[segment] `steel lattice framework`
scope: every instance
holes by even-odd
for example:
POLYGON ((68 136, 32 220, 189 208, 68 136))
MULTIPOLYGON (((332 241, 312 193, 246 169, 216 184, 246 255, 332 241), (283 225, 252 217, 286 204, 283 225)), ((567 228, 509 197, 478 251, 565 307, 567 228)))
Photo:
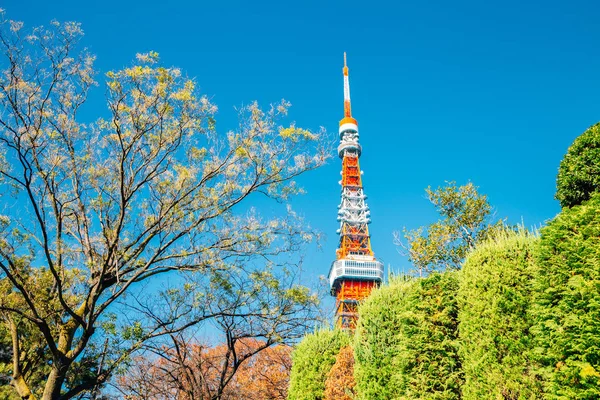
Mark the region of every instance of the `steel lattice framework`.
POLYGON ((357 318, 357 304, 369 295, 372 289, 380 284, 383 278, 383 264, 375 258, 371 246, 368 225, 370 221, 370 214, 363 188, 359 163, 361 148, 359 141, 358 124, 351 114, 349 79, 345 53, 343 70, 344 82, 344 118, 340 121, 338 155, 342 159, 341 202, 339 206, 338 217, 340 227, 337 232, 340 236, 339 247, 336 252, 337 258, 332 264, 329 273, 329 278, 332 295, 336 297, 336 324, 343 329, 354 329, 357 318))

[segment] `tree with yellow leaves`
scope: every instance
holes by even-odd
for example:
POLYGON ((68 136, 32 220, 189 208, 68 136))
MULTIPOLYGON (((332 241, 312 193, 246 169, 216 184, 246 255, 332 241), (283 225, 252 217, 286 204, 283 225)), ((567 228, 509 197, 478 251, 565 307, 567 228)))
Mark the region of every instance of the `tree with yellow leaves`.
MULTIPOLYGON (((327 156, 322 135, 298 128, 280 126, 278 121, 287 114, 289 104, 285 101, 265 111, 255 103, 241 110, 239 128, 224 135, 215 132, 215 107, 179 69, 161 66, 157 53, 138 54, 135 65, 106 74, 107 114, 91 124, 83 124, 80 115, 90 91, 97 85, 94 58, 79 43, 83 33, 79 24, 54 22, 24 35, 23 23, 5 20, 2 12, 0 39, 3 54, 0 75, 0 202, 0 320, 10 337, 12 364, 8 367, 14 387, 22 399, 68 399, 95 392, 146 343, 219 316, 243 316, 244 308, 228 309, 226 298, 233 296, 257 300, 264 287, 272 289, 262 308, 257 309, 264 323, 277 322, 271 333, 274 341, 297 309, 306 310, 314 306, 316 298, 289 280, 279 281, 281 275, 293 276, 293 269, 283 255, 297 250, 313 236, 292 212, 282 218, 262 219, 254 209, 242 214, 233 209, 255 192, 282 202, 299 191, 293 178, 324 163, 327 156), (233 293, 230 277, 249 279, 243 293, 233 293)), ((302 324, 291 324, 301 330, 302 324)))

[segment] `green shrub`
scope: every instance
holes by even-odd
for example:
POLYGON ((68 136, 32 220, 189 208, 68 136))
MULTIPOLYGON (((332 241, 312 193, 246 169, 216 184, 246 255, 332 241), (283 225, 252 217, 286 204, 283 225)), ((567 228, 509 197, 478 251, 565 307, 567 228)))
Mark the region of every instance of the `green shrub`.
POLYGON ((416 279, 397 278, 373 293, 359 308, 359 319, 354 340, 355 360, 355 374, 358 398, 367 400, 388 399, 459 399, 461 374, 456 342, 457 328, 457 308, 455 295, 458 285, 455 271, 441 274, 435 273, 426 278, 416 279))
POLYGON ((584 201, 588 200, 593 193, 600 191, 600 122, 589 128, 575 140, 568 150, 560 165, 557 180, 557 192, 555 197, 560 203, 562 207, 572 207, 580 204, 584 201))
POLYGON ((547 399, 600 399, 600 194, 594 194, 590 200, 579 206, 564 210, 546 227, 542 229, 540 245, 536 253, 537 272, 534 283, 536 293, 532 313, 535 323, 532 328, 535 338, 534 354, 541 367, 540 372, 547 382, 547 399))
POLYGON ((528 352, 531 348, 531 319, 528 313, 531 303, 531 281, 534 270, 534 251, 539 239, 523 230, 518 232, 505 230, 497 232, 493 237, 475 247, 466 260, 460 274, 458 295, 459 309, 460 352, 465 382, 462 388, 462 398, 466 400, 493 399, 530 399, 541 398, 541 388, 531 372, 531 362, 528 357, 528 352))
POLYGON ((324 398, 325 384, 327 378, 327 374, 335 362, 337 355, 342 347, 347 346, 350 341, 348 334, 338 330, 331 330, 321 329, 312 334, 305 336, 292 353, 292 368, 290 376, 290 384, 288 395, 288 400, 320 400, 324 398))

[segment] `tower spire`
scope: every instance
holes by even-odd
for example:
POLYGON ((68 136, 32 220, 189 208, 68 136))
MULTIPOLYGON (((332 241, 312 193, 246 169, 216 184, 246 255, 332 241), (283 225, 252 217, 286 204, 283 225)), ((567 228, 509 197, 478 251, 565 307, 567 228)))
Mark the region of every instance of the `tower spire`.
POLYGON ((358 303, 369 295, 372 289, 380 284, 383 278, 383 264, 375 258, 371 246, 369 230, 370 214, 363 189, 359 159, 362 150, 359 141, 358 124, 351 114, 348 72, 345 52, 343 69, 344 83, 344 117, 340 122, 339 132, 340 136, 340 143, 338 147, 338 155, 342 159, 341 202, 339 206, 338 217, 340 227, 337 232, 340 236, 339 246, 336 252, 336 260, 332 263, 329 273, 329 279, 332 295, 336 297, 336 311, 337 325, 344 329, 354 329, 358 317, 357 310, 358 303))
POLYGON ((344 87, 344 118, 340 122, 340 126, 346 123, 352 123, 356 125, 357 121, 352 117, 351 110, 350 90, 349 79, 349 69, 347 65, 347 59, 346 52, 344 52, 344 65, 343 69, 344 87))

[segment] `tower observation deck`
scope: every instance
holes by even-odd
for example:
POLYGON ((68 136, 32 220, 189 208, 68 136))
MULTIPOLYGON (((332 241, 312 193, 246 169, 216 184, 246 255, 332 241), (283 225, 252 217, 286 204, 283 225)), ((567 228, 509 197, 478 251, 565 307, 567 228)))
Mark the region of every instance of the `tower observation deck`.
POLYGON ((340 236, 338 249, 336 251, 336 260, 332 263, 328 277, 332 295, 336 297, 336 325, 344 329, 354 329, 358 317, 357 310, 358 303, 369 295, 372 289, 380 284, 383 279, 383 263, 375 258, 371 246, 368 225, 370 221, 370 214, 363 188, 359 160, 362 151, 359 141, 358 124, 351 114, 349 79, 345 52, 343 69, 344 83, 344 117, 339 124, 340 143, 337 149, 339 156, 342 160, 341 200, 338 213, 338 219, 341 227, 336 231, 340 236))

